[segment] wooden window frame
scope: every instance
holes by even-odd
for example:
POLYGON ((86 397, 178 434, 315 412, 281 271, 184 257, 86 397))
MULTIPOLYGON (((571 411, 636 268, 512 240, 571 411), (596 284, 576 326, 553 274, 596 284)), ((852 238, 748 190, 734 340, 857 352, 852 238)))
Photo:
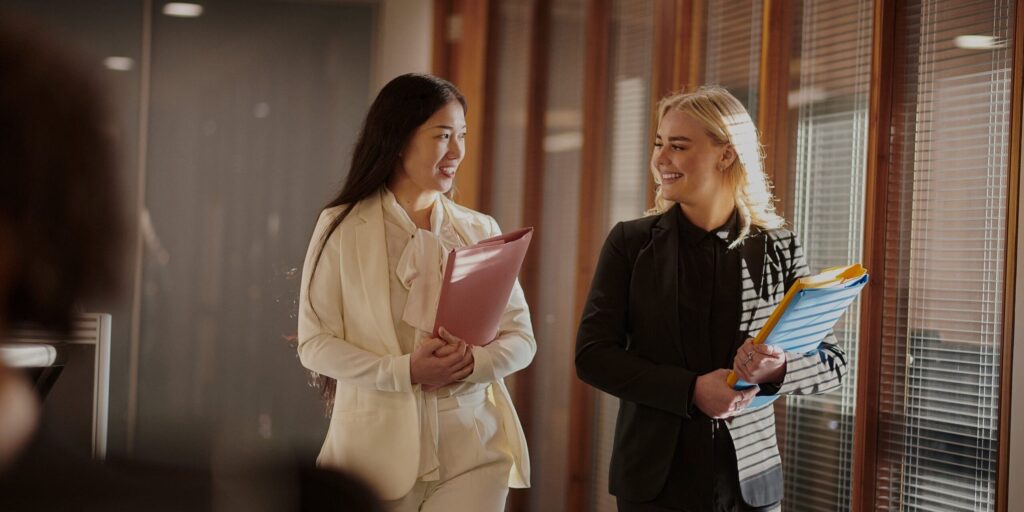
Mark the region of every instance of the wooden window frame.
POLYGON ((869 100, 869 111, 864 233, 864 265, 872 271, 872 282, 866 288, 862 296, 861 325, 859 345, 858 383, 854 435, 854 452, 852 478, 851 510, 871 510, 874 506, 876 486, 875 475, 877 460, 879 409, 877 403, 880 389, 881 341, 884 286, 887 277, 885 270, 885 239, 886 207, 888 199, 888 177, 896 166, 892 161, 891 129, 896 66, 896 53, 895 26, 897 13, 895 0, 875 0, 873 10, 872 57, 869 100))
MULTIPOLYGON (((1019 210, 1020 174, 1021 170, 1022 114, 1024 110, 1024 0, 1017 0, 1014 13, 1015 19, 1011 26, 1014 32, 1014 43, 1011 81, 1011 119, 1009 147, 1010 153, 1008 175, 1008 189, 1004 283, 1003 336, 1001 358, 999 427, 999 452, 997 468, 997 485, 996 510, 1005 511, 1009 509, 1009 467, 1011 455, 1011 433, 1014 347, 1015 305, 1017 257, 1017 245, 1019 233, 1019 210)), ((1016 418, 1021 422, 1024 418, 1016 418)))

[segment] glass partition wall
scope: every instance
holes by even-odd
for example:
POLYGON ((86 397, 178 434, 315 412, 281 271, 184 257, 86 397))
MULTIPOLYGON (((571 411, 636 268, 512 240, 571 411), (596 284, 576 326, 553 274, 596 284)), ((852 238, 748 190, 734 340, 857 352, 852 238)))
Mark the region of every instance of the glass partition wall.
POLYGON ((187 465, 208 466, 213 458, 295 449, 312 459, 327 429, 322 406, 293 350, 299 273, 317 214, 344 179, 351 147, 370 100, 372 40, 377 11, 374 2, 265 1, 223 0, 202 3, 200 16, 178 17, 163 14, 164 2, 118 0, 48 1, 0 0, 0 6, 28 15, 47 32, 82 52, 110 94, 125 206, 137 236, 125 257, 127 284, 114 302, 84 305, 113 315, 109 453, 187 465))

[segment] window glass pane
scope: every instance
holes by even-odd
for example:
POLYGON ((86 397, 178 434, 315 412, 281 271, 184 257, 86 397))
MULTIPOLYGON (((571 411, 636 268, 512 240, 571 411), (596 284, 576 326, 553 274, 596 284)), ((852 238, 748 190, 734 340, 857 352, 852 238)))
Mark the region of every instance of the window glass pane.
POLYGON ((882 349, 881 413, 877 505, 878 510, 989 510, 994 508, 996 479, 1002 328, 1006 203, 1014 2, 1007 0, 963 2, 916 0, 901 5, 896 33, 901 35, 893 123, 893 169, 888 180, 889 200, 886 221, 887 250, 882 349), (976 36, 974 48, 962 36, 976 36))
POLYGON ((633 219, 641 216, 646 208, 651 144, 649 129, 652 116, 651 104, 659 98, 651 98, 650 90, 654 20, 653 2, 645 0, 612 0, 608 94, 611 102, 606 113, 609 122, 606 135, 608 143, 608 166, 605 171, 608 176, 608 229, 618 221, 633 219))
MULTIPOLYGON (((807 0, 798 6, 792 67, 798 71, 789 93, 790 127, 795 128, 790 153, 793 167, 789 200, 792 209, 791 222, 804 244, 805 254, 812 271, 862 260, 863 218, 872 28, 872 0, 807 0)), ((834 332, 848 359, 849 372, 841 390, 822 395, 785 398, 785 409, 780 411, 780 442, 785 460, 786 496, 800 496, 783 502, 786 510, 844 510, 849 508, 859 323, 859 300, 838 323, 834 332)))
POLYGON ((494 110, 487 114, 493 116, 493 156, 492 160, 493 172, 492 177, 491 212, 501 228, 506 231, 522 226, 522 217, 526 130, 526 113, 529 72, 529 54, 531 30, 531 0, 507 0, 494 6, 498 11, 494 38, 497 60, 493 94, 498 100, 492 102, 494 110))
POLYGON ((759 83, 760 54, 762 31, 762 0, 711 0, 706 3, 705 32, 705 47, 703 83, 720 85, 726 88, 744 104, 753 119, 757 120, 757 107, 759 83))
POLYGON ((144 247, 141 304, 137 454, 145 458, 208 465, 213 446, 227 453, 292 444, 314 451, 322 442, 327 427, 319 397, 306 385, 308 372, 300 365, 292 344, 302 262, 319 210, 339 188, 368 103, 375 8, 371 5, 288 2, 224 1, 206 4, 201 18, 174 18, 160 14, 162 5, 154 5, 145 204, 142 225, 144 247))

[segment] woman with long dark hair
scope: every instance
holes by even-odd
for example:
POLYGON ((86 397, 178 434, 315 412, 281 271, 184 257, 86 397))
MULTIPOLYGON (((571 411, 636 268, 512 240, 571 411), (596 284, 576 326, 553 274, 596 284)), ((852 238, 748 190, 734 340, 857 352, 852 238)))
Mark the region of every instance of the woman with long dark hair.
POLYGON ((445 252, 500 233, 493 218, 460 206, 451 200, 453 181, 464 153, 466 100, 450 82, 429 75, 409 74, 393 79, 380 92, 366 116, 343 190, 321 212, 305 260, 300 301, 298 350, 302 364, 317 375, 331 412, 330 427, 317 464, 348 469, 369 481, 391 510, 503 510, 508 488, 529 486, 529 465, 525 437, 502 378, 529 365, 537 349, 522 289, 516 283, 496 338, 485 346, 471 346, 443 331, 441 340, 431 336, 445 252))

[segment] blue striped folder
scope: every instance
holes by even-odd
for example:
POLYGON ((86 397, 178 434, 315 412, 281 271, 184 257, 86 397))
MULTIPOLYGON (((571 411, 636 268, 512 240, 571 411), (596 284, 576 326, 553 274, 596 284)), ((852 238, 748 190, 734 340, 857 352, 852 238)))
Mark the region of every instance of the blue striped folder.
MULTIPOLYGON (((777 346, 787 352, 807 353, 816 350, 853 301, 857 298, 868 281, 868 275, 865 269, 857 263, 849 266, 828 269, 817 275, 801 278, 793 285, 755 338, 754 343, 766 343, 777 346)), ((748 409, 758 408, 772 403, 779 396, 758 396, 749 404, 748 409)), ((728 382, 735 389, 744 389, 753 385, 739 379, 735 373, 730 372, 728 382)))

